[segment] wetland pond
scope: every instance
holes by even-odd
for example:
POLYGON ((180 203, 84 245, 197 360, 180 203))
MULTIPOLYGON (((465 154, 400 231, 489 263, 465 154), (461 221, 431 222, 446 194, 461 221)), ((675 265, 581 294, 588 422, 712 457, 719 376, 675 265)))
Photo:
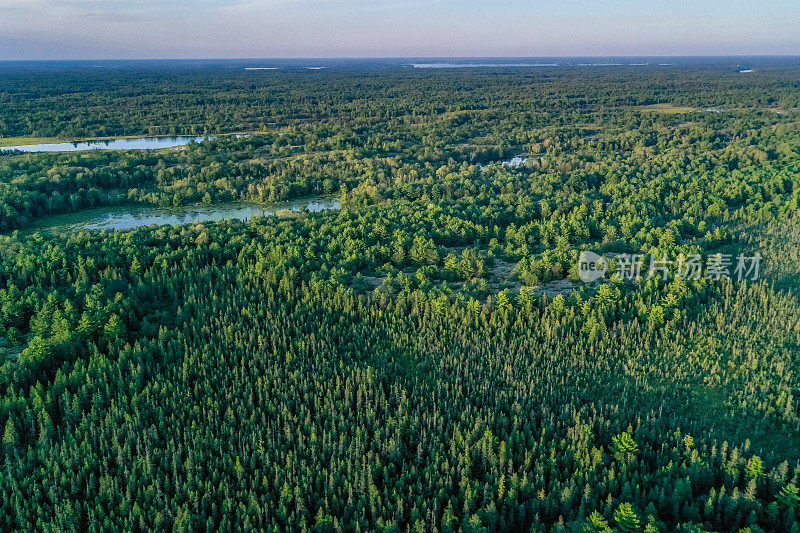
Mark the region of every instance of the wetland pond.
POLYGON ((82 210, 72 213, 43 216, 35 221, 23 231, 47 231, 57 233, 67 233, 85 230, 125 230, 154 225, 179 225, 209 221, 234 220, 245 221, 254 217, 275 215, 280 211, 302 212, 306 210, 311 213, 340 208, 336 198, 312 197, 292 200, 268 206, 244 202, 234 202, 211 205, 195 205, 172 208, 162 208, 144 205, 118 205, 82 210))

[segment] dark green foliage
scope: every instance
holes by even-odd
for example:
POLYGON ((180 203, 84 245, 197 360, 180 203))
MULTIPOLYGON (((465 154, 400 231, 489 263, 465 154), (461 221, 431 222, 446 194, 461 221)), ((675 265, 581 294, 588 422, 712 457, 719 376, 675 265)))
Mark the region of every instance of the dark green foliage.
POLYGON ((79 135, 264 131, 245 138, 223 137, 173 152, 0 155, 4 229, 26 227, 43 214, 111 202, 205 202, 235 199, 269 201, 312 193, 338 195, 343 209, 323 213, 110 232, 79 231, 65 237, 28 231, 0 236, 0 391, 0 526, 3 530, 356 531, 789 531, 798 529, 800 314, 797 297, 800 169, 797 68, 734 80, 723 69, 645 69, 623 82, 618 72, 385 72, 280 73, 272 83, 256 84, 235 73, 69 73, 67 77, 88 93, 85 113, 44 74, 16 74, 0 81, 6 104, 0 112, 0 130, 7 135, 79 135), (765 278, 756 282, 662 279, 571 284, 581 250, 666 254, 762 252, 765 278), (661 102, 728 111, 663 114, 637 107, 661 102), (474 164, 515 153, 535 155, 521 167, 474 164))

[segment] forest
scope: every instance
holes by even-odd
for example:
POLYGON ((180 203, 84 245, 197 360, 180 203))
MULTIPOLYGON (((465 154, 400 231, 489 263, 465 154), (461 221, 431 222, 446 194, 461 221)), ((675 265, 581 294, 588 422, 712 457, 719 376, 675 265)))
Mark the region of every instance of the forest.
POLYGON ((745 75, 723 60, 666 66, 420 69, 366 65, 260 71, 226 68, 4 68, 0 77, 0 147, 35 139, 77 140, 129 136, 211 135, 182 149, 40 153, 0 151, 0 523, 3 531, 263 531, 800 532, 800 60, 766 61, 745 75), (340 209, 234 220, 59 234, 35 227, 43 217, 109 205, 187 206, 243 201, 267 205, 312 195, 338 198, 340 209), (763 256, 758 277, 647 275, 629 280, 609 272, 595 283, 581 281, 578 258, 587 250, 601 254, 614 269, 630 254, 663 258, 763 256))

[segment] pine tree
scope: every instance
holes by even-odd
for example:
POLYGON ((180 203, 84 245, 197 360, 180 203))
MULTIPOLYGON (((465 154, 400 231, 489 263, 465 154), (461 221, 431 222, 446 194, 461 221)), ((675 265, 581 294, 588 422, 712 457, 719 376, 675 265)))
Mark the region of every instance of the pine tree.
POLYGON ((496 306, 499 311, 508 311, 511 307, 511 297, 507 288, 497 294, 496 306))
POLYGON ((780 506, 785 509, 795 509, 800 507, 800 499, 798 487, 795 485, 790 483, 782 488, 777 497, 777 501, 780 506))
POLYGON ((9 418, 6 424, 4 433, 3 442, 6 447, 13 448, 13 446, 17 444, 18 438, 15 425, 12 419, 9 418))
POLYGON ((600 513, 595 510, 590 515, 584 525, 583 529, 584 533, 612 533, 612 530, 610 526, 600 513))
POLYGON ((641 531, 641 526, 640 521, 631 504, 629 503, 622 503, 614 513, 613 517, 616 525, 616 530, 622 533, 633 533, 641 531))
POLYGON ((763 460, 758 456, 753 456, 748 463, 746 469, 746 473, 749 478, 758 478, 764 476, 763 460))
POLYGON ((631 460, 638 454, 639 448, 628 431, 623 433, 613 437, 610 450, 617 460, 631 460))

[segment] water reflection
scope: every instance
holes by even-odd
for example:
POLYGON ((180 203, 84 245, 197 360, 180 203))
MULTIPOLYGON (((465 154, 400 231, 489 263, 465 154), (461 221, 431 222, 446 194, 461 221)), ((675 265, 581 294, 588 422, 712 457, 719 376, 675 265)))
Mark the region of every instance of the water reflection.
POLYGON ((153 225, 178 225, 209 221, 234 220, 245 221, 258 216, 270 216, 285 210, 296 212, 307 210, 312 213, 339 208, 339 202, 334 198, 323 198, 316 197, 288 201, 272 206, 266 206, 242 202, 202 206, 195 205, 169 209, 146 206, 114 206, 85 210, 68 214, 47 216, 38 220, 31 229, 36 230, 53 230, 65 232, 72 232, 86 229, 95 230, 131 229, 153 225))
POLYGON ((188 145, 190 141, 200 142, 209 137, 150 137, 123 139, 97 140, 93 141, 36 144, 16 146, 0 147, 0 151, 49 152, 66 152, 92 150, 137 150, 170 148, 188 145))

